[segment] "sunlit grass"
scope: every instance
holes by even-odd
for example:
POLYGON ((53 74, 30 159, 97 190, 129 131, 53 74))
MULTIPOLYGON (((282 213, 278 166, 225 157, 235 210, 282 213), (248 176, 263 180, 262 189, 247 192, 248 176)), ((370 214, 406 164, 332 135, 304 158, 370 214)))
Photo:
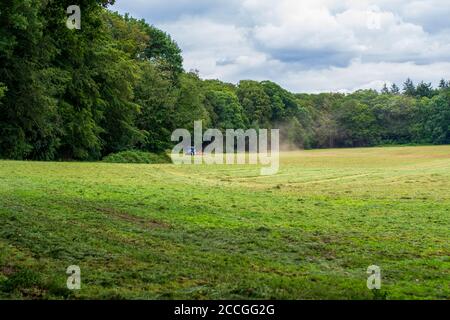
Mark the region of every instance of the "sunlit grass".
POLYGON ((209 298, 310 299, 372 299, 374 294, 366 288, 367 266, 375 264, 382 268, 383 287, 388 299, 450 298, 450 267, 450 146, 299 151, 282 153, 279 174, 271 176, 260 176, 260 166, 238 165, 210 165, 192 166, 86 163, 0 162, 0 298, 176 298, 199 299, 209 298), (66 267, 79 264, 82 271, 82 290, 74 292, 66 289, 66 267))

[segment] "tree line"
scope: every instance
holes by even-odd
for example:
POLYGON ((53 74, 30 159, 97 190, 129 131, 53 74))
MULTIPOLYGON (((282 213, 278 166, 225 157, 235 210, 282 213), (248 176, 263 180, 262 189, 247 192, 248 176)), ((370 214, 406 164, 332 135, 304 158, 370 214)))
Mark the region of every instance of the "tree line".
POLYGON ((55 160, 98 160, 109 154, 127 150, 139 150, 160 153, 172 148, 171 133, 178 128, 192 129, 195 120, 203 120, 205 127, 222 129, 281 128, 281 142, 288 148, 364 147, 385 144, 450 144, 450 82, 442 80, 438 89, 424 82, 415 85, 409 78, 400 89, 397 85, 385 86, 382 91, 362 90, 349 94, 330 93, 314 94, 293 94, 273 82, 244 80, 235 85, 217 80, 202 80, 195 71, 187 72, 183 70, 182 51, 168 34, 141 20, 109 11, 107 7, 115 1, 109 0, 79 0, 82 11, 82 30, 69 30, 66 26, 66 9, 72 1, 38 0, 9 0, 0 2, 0 157, 10 159, 55 160))

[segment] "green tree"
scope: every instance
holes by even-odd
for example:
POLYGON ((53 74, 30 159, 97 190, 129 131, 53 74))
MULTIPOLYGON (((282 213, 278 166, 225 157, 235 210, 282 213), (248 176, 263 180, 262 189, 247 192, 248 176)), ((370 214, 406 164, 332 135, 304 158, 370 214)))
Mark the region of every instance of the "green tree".
POLYGON ((416 101, 417 100, 411 97, 398 95, 394 96, 380 96, 374 103, 373 109, 377 122, 377 130, 379 133, 381 142, 385 144, 394 143, 402 144, 412 142, 414 137, 413 130, 417 114, 416 101))
POLYGON ((444 79, 441 79, 439 84, 439 88, 442 89, 448 89, 450 86, 450 80, 449 82, 444 79))
POLYGON ((64 77, 59 70, 51 67, 50 62, 55 53, 52 43, 45 32, 45 21, 42 14, 46 4, 42 1, 30 1, 12 0, 0 2, 0 79, 8 89, 5 93, 2 89, 3 98, 0 107, 0 157, 18 159, 33 158, 47 160, 53 157, 59 142, 57 138, 58 128, 56 101, 52 94, 58 90, 52 83, 62 81, 64 77))
POLYGON ((239 101, 243 108, 246 117, 249 121, 250 126, 257 128, 266 128, 270 127, 271 109, 271 101, 269 96, 265 93, 264 89, 261 84, 255 81, 241 81, 238 86, 237 90, 237 94, 239 101))
MULTIPOLYGON (((148 41, 143 53, 140 56, 141 59, 146 59, 151 61, 157 65, 160 71, 164 73, 171 78, 172 81, 176 82, 179 76, 183 71, 183 59, 181 54, 181 50, 176 42, 168 34, 153 26, 148 25, 145 21, 141 20, 137 22, 148 36, 148 41)), ((132 23, 136 23, 136 20, 131 19, 132 23)))
POLYGON ((194 121, 199 120, 203 121, 204 126, 208 126, 210 123, 209 116, 204 103, 204 95, 202 89, 202 85, 201 81, 195 73, 182 74, 180 81, 180 87, 174 117, 175 128, 184 128, 193 129, 194 121))
POLYGON ((405 95, 413 97, 416 96, 416 88, 413 82, 409 77, 404 83, 403 92, 405 95))
POLYGON ((393 84, 392 85, 390 91, 390 93, 396 95, 400 94, 400 89, 395 83, 393 84))
POLYGON ((375 145, 379 140, 375 116, 367 105, 353 99, 349 99, 339 109, 337 116, 340 134, 339 141, 340 146, 347 147, 360 147, 375 145))
POLYGON ((247 126, 247 120, 244 114, 244 110, 240 104, 238 98, 234 93, 227 91, 208 90, 205 95, 205 101, 210 110, 212 110, 213 118, 212 116, 213 124, 212 122, 213 127, 221 130, 232 129, 245 129, 247 126))
MULTIPOLYGON (((44 34, 51 37, 51 41, 55 48, 55 55, 50 63, 64 74, 66 81, 57 97, 60 122, 61 129, 59 139, 58 157, 65 159, 94 160, 100 158, 103 150, 114 149, 108 136, 113 134, 108 127, 103 128, 105 117, 109 117, 112 108, 117 106, 117 99, 121 99, 122 92, 118 91, 112 100, 111 92, 115 92, 115 88, 107 88, 108 84, 115 83, 110 77, 114 74, 113 70, 117 67, 114 63, 123 57, 118 57, 107 26, 105 22, 104 7, 114 1, 107 1, 83 0, 79 4, 82 9, 82 30, 70 30, 65 26, 66 14, 65 9, 70 5, 70 1, 48 1, 46 6, 42 13, 45 24, 44 34)), ((129 107, 124 105, 125 109, 129 107)))
POLYGON ((389 94, 390 92, 388 87, 386 83, 384 83, 384 84, 381 91, 382 94, 389 94))
POLYGON ((422 113, 423 133, 423 140, 430 143, 439 144, 450 144, 450 94, 448 91, 444 91, 431 99, 425 98, 421 100, 422 108, 421 107, 422 113))
POLYGON ((337 146, 339 141, 339 125, 334 117, 334 114, 326 112, 324 112, 315 120, 313 128, 313 134, 314 132, 313 141, 313 146, 321 148, 333 148, 337 146))
POLYGON ((146 134, 146 140, 138 146, 147 151, 161 152, 170 147, 171 143, 170 138, 171 133, 175 127, 175 121, 174 116, 176 112, 176 107, 178 91, 174 89, 172 83, 169 79, 159 72, 157 68, 153 64, 143 61, 140 65, 140 77, 135 89, 135 101, 141 108, 141 113, 136 119, 136 123, 139 129, 146 134))
POLYGON ((422 81, 417 87, 416 90, 415 95, 420 98, 425 97, 430 98, 434 95, 434 91, 431 83, 426 83, 422 81))

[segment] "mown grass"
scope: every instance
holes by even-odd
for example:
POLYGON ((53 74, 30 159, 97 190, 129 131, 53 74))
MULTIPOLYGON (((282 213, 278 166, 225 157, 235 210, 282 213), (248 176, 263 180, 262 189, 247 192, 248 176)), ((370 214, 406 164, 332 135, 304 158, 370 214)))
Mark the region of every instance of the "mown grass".
POLYGON ((103 162, 112 163, 124 163, 145 164, 163 164, 172 163, 171 158, 165 153, 161 154, 157 154, 146 152, 134 150, 126 151, 111 154, 103 158, 103 162))
POLYGON ((252 166, 192 166, 85 163, 0 162, 0 298, 53 299, 248 299, 371 299, 381 296, 366 289, 367 267, 375 264, 382 268, 382 296, 392 299, 448 299, 450 295, 450 146, 436 147, 405 147, 305 151, 282 153, 280 173, 273 176, 259 176, 259 168, 252 166), (79 292, 66 289, 66 267, 79 264, 82 271, 82 288, 79 292))

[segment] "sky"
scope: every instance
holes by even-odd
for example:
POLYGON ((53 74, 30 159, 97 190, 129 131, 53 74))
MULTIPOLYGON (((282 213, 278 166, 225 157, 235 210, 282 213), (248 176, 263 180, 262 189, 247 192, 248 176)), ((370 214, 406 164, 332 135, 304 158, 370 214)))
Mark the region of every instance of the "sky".
POLYGON ((450 0, 245 0, 117 0, 111 10, 129 14, 137 18, 143 18, 149 23, 169 33, 183 51, 184 67, 187 71, 197 70, 203 79, 218 79, 236 84, 241 80, 271 80, 294 92, 350 92, 360 89, 381 89, 384 83, 401 85, 408 77, 417 83, 422 80, 437 85, 441 78, 450 79, 450 0))

